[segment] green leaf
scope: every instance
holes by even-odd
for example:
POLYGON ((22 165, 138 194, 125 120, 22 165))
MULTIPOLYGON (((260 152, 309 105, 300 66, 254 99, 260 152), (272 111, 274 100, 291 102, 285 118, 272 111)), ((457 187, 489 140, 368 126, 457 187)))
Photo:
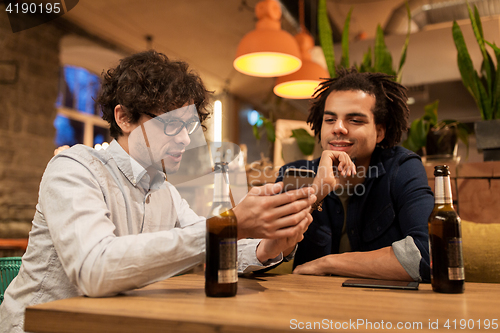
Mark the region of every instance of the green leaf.
POLYGON ((474 4, 474 13, 473 13, 469 4, 467 3, 469 15, 471 22, 472 28, 482 54, 483 58, 484 75, 486 79, 488 89, 486 90, 491 91, 492 85, 491 69, 488 54, 486 50, 482 26, 480 17, 476 6, 474 4))
POLYGON ((431 104, 427 104, 424 108, 424 113, 423 120, 425 120, 429 122, 431 128, 437 125, 438 121, 438 115, 437 113, 439 104, 439 100, 437 100, 431 104))
POLYGON ((347 15, 344 26, 342 37, 342 55, 340 64, 345 68, 349 68, 350 66, 349 53, 349 27, 353 8, 352 6, 347 15))
POLYGON ((475 70, 470 56, 461 30, 458 24, 454 20, 453 24, 452 31, 454 41, 457 51, 457 62, 462 79, 462 81, 467 90, 469 91, 475 100, 480 110, 482 118, 484 119, 484 110, 482 106, 481 98, 478 85, 482 85, 482 83, 475 80, 479 80, 478 76, 475 70))
POLYGON ((390 75, 394 75, 396 74, 392 66, 392 56, 389 51, 385 43, 383 31, 380 25, 378 25, 376 34, 374 50, 375 50, 374 55, 374 72, 380 72, 385 73, 390 75))
MULTIPOLYGON (((500 117, 500 74, 496 70, 495 72, 495 77, 492 92, 492 105, 494 112, 493 119, 499 119, 500 117)), ((493 50, 495 54, 497 64, 499 64, 500 62, 500 49, 496 45, 489 42, 485 41, 493 50)))
POLYGON ((426 146, 427 136, 428 130, 429 132, 430 125, 421 118, 414 120, 411 124, 407 139, 403 145, 406 148, 416 152, 421 148, 426 146))
MULTIPOLYGON (((484 36, 480 16, 477 9, 476 5, 474 5, 474 20, 475 24, 477 27, 477 31, 482 39, 484 40, 484 36)), ((467 0, 467 2, 469 16, 471 19, 471 23, 472 21, 472 12, 469 4, 467 0)))
POLYGON ((372 67, 372 56, 371 47, 369 47, 367 52, 363 55, 363 59, 359 69, 360 72, 370 72, 372 67))
POLYGON ((482 110, 484 118, 482 119, 484 120, 488 119, 492 119, 493 111, 491 105, 491 99, 487 91, 477 73, 478 72, 474 72, 475 76, 476 89, 478 90, 480 105, 480 109, 482 110))
POLYGON ((325 58, 330 76, 332 78, 336 77, 335 68, 335 59, 333 41, 333 37, 326 6, 326 0, 319 0, 318 5, 318 28, 320 44, 322 48, 325 58))
POLYGON ((254 124, 252 127, 253 134, 256 139, 256 140, 260 140, 261 136, 260 137, 260 132, 258 127, 257 124, 254 124))
POLYGON ((408 1, 405 1, 406 8, 407 10, 408 28, 406 37, 404 45, 402 51, 399 65, 397 73, 397 82, 401 82, 402 78, 402 68, 405 62, 406 58, 407 50, 409 43, 410 36, 411 30, 411 12, 410 7, 408 3, 408 1))
POLYGON ((470 129, 465 125, 462 123, 458 123, 457 126, 457 134, 459 139, 465 144, 466 148, 466 158, 468 158, 469 148, 469 144, 468 137, 471 133, 470 129))
POLYGON ((292 137, 296 138, 299 148, 303 154, 307 156, 313 154, 315 144, 315 140, 313 136, 308 133, 306 129, 301 128, 299 129, 292 130, 292 137))
POLYGON ((267 139, 271 142, 275 142, 275 130, 273 122, 266 118, 261 116, 260 118, 263 120, 263 124, 266 131, 267 139))

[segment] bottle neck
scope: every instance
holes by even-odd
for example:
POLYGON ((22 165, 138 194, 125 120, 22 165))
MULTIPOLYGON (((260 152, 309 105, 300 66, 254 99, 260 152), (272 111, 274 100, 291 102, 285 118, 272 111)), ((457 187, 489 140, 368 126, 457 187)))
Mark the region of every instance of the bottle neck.
POLYGON ((220 170, 216 170, 214 177, 214 189, 213 202, 224 203, 230 203, 230 195, 229 180, 227 172, 220 170))
POLYGON ((452 199, 452 195, 450 177, 448 176, 439 176, 435 177, 435 204, 444 205, 444 204, 448 204, 452 205, 453 201, 452 199))

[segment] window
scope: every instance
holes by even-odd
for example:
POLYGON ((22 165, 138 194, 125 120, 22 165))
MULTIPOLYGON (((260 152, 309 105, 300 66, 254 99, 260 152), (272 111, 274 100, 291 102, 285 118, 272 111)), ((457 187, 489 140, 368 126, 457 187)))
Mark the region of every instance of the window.
POLYGON ((56 146, 69 145, 80 143, 93 147, 98 144, 110 141, 109 128, 108 123, 101 118, 102 114, 94 101, 96 97, 100 87, 99 77, 85 69, 80 67, 65 65, 60 69, 59 90, 57 102, 58 114, 53 122, 56 129, 56 135, 55 142, 56 146))

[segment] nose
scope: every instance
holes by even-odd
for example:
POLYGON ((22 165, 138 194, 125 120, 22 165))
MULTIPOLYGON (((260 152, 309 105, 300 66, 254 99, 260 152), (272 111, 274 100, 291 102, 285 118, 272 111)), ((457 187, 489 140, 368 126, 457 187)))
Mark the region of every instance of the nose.
POLYGON ((341 119, 337 119, 335 122, 333 129, 333 133, 337 135, 346 135, 348 132, 347 128, 345 127, 343 122, 341 119))
POLYGON ((190 141, 191 141, 187 130, 186 127, 183 127, 181 131, 175 136, 175 141, 177 144, 181 144, 185 146, 189 145, 190 141))

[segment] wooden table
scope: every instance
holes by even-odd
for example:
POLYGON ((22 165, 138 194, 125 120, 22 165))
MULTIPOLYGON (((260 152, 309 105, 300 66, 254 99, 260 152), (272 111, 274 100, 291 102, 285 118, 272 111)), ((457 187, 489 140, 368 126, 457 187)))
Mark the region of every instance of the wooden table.
POLYGON ((308 331, 383 331, 403 329, 407 331, 445 331, 460 330, 461 324, 465 323, 467 328, 460 331, 487 331, 500 332, 500 284, 467 283, 465 294, 441 294, 432 292, 430 284, 421 284, 418 291, 412 291, 340 287, 345 278, 324 276, 278 275, 266 275, 249 278, 239 278, 238 296, 230 298, 207 298, 204 293, 204 277, 199 274, 189 274, 172 278, 116 297, 104 298, 79 297, 56 301, 26 308, 25 331, 40 332, 135 332, 182 332, 186 333, 201 332, 249 332, 256 333, 273 332, 308 331), (484 329, 489 322, 489 330, 484 329))

